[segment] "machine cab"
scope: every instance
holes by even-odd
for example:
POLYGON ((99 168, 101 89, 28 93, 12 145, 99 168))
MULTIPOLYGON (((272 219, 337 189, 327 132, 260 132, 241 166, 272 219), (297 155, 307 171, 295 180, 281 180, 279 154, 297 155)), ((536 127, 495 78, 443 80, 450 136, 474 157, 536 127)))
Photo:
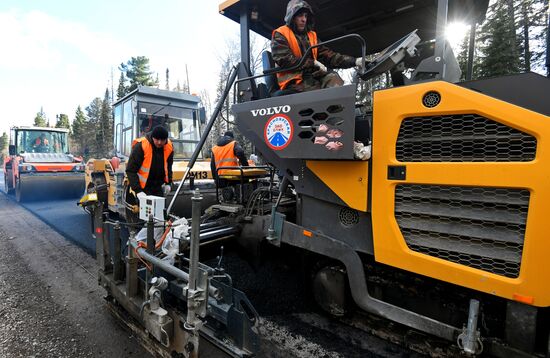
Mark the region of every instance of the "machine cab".
POLYGON ((175 159, 186 159, 190 157, 198 143, 200 138, 201 126, 204 122, 204 108, 200 107, 200 100, 197 96, 144 86, 139 86, 138 88, 113 104, 114 129, 114 146, 116 155, 122 157, 129 157, 132 146, 132 141, 148 133, 157 125, 163 125, 168 129, 169 137, 173 141, 175 159))
POLYGON ((13 155, 27 153, 41 153, 64 154, 69 152, 68 141, 68 130, 63 129, 45 128, 34 127, 32 128, 19 127, 11 129, 10 150, 10 154, 13 155))

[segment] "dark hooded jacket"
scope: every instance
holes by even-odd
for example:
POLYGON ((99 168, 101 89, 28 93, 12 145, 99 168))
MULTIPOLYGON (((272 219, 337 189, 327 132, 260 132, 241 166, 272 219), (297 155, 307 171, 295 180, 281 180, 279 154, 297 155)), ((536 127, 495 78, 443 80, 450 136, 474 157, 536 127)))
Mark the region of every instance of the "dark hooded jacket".
MULTIPOLYGON (((287 10, 284 20, 286 25, 290 27, 294 33, 298 41, 302 54, 311 46, 307 36, 307 32, 312 31, 314 23, 313 10, 309 4, 303 0, 290 0, 287 6, 287 10), (299 33, 293 24, 293 18, 301 9, 308 9, 309 15, 305 31, 299 33)), ((272 38, 271 47, 272 55, 274 60, 279 67, 291 67, 297 64, 300 59, 293 54, 286 38, 277 31, 272 38)), ((355 66, 355 58, 337 53, 324 46, 319 46, 317 60, 330 68, 349 68, 355 66)), ((314 60, 310 51, 303 67, 303 74, 306 76, 318 70, 314 65, 314 60)), ((317 42, 322 42, 319 38, 317 42)))
MULTIPOLYGON (((142 191, 149 195, 163 196, 162 191, 162 184, 164 184, 164 148, 156 148, 150 136, 146 136, 147 140, 152 144, 153 152, 151 166, 148 178, 144 190, 140 187, 138 175, 137 174, 144 160, 144 152, 140 142, 136 143, 132 149, 126 168, 126 174, 131 188, 136 194, 142 191)), ((172 177, 173 151, 167 160, 168 174, 169 182, 172 182, 172 177)))
MULTIPOLYGON (((248 162, 243 149, 238 143, 235 143, 234 149, 233 151, 235 155, 239 160, 240 166, 248 166, 248 162)), ((236 140, 229 136, 221 136, 217 141, 216 146, 224 146, 236 140)), ((213 153, 211 153, 211 171, 214 178, 218 179, 215 162, 216 160, 213 153)))

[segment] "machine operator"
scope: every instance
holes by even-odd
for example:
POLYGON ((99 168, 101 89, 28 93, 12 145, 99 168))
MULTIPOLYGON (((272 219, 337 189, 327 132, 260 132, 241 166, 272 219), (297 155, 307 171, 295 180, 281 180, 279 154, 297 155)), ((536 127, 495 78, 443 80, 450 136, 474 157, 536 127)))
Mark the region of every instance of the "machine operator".
MULTIPOLYGON (((337 53, 324 46, 319 46, 308 53, 307 58, 301 69, 277 73, 278 84, 281 90, 286 90, 291 93, 309 91, 324 88, 341 86, 345 83, 337 73, 327 68, 349 68, 361 65, 361 59, 337 53)), ((273 31, 271 46, 273 59, 279 67, 291 67, 297 64, 307 49, 311 46, 317 45, 320 41, 313 29, 314 20, 312 8, 305 0, 289 0, 284 20, 286 24, 273 31)))

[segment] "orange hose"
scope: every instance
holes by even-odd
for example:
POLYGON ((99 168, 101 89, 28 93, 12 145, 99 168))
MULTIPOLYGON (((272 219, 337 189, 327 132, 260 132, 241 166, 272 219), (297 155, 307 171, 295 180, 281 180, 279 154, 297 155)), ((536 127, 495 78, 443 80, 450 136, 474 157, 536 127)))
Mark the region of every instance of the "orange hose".
MULTIPOLYGON (((134 250, 134 251, 136 255, 140 260, 147 268, 150 271, 152 271, 152 266, 145 261, 139 254, 138 252, 138 248, 142 248, 147 249, 147 244, 142 241, 137 242, 137 246, 134 250)), ((159 249, 166 238, 172 226, 172 222, 168 220, 168 224, 166 229, 161 238, 155 245, 155 249, 159 249)))
POLYGON ((157 243, 155 246, 155 249, 159 249, 162 245, 168 234, 172 226, 172 222, 170 221, 168 221, 168 224, 166 229, 161 238, 157 243))

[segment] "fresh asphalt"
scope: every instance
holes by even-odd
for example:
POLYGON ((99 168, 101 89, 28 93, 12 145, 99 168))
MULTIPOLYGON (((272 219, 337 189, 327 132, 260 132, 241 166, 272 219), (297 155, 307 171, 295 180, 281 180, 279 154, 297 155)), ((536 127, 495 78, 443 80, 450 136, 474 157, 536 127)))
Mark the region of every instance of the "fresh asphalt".
MULTIPOLYGON (((80 197, 68 198, 36 201, 30 201, 22 203, 23 206, 66 238, 79 246, 92 255, 95 254, 95 241, 92 237, 90 215, 77 205, 80 197)), ((5 192, 3 174, 0 170, 0 191, 5 192)), ((7 195, 13 200, 15 200, 14 195, 7 195)))

